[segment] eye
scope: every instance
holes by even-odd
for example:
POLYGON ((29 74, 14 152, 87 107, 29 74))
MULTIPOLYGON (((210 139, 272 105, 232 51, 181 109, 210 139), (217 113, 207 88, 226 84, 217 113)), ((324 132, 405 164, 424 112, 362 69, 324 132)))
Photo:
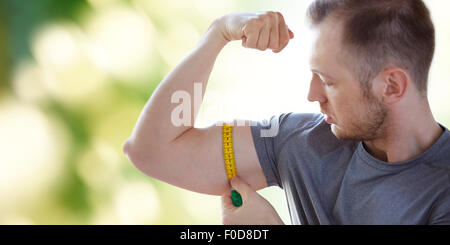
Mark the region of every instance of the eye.
POLYGON ((324 83, 324 85, 328 86, 332 86, 334 84, 332 82, 325 80, 324 83))
POLYGON ((332 84, 333 83, 321 75, 319 73, 318 75, 319 79, 320 79, 322 84, 325 86, 331 86, 332 84))

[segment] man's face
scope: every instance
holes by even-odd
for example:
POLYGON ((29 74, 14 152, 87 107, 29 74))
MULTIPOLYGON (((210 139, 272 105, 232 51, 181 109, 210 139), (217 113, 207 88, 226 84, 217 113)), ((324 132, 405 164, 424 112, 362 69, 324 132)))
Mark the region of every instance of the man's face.
POLYGON ((363 87, 347 64, 351 63, 343 56, 341 38, 342 29, 341 25, 329 20, 325 20, 322 24, 315 28, 314 32, 316 34, 310 63, 313 74, 311 81, 308 99, 313 102, 316 101, 320 103, 322 113, 326 115, 328 124, 330 123, 333 134, 340 139, 365 140, 372 140, 382 136, 384 132, 385 121, 387 113, 387 107, 370 91, 364 93, 363 87))

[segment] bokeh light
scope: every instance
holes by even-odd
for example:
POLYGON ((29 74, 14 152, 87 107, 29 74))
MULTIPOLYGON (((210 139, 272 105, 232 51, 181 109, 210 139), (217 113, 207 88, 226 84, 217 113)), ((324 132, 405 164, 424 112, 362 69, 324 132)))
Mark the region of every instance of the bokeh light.
POLYGON ((160 203, 156 191, 148 181, 140 181, 136 182, 124 183, 124 185, 120 186, 115 198, 115 211, 118 215, 121 224, 146 224, 153 223, 160 213, 160 203))
POLYGON ((69 103, 76 103, 93 94, 101 86, 104 81, 104 75, 98 70, 93 65, 84 46, 86 41, 80 29, 73 24, 55 23, 43 27, 37 33, 33 40, 33 45, 32 50, 35 58, 41 68, 43 77, 38 82, 42 81, 47 93, 51 96, 69 103))
POLYGON ((150 19, 138 11, 123 4, 115 4, 111 6, 106 6, 98 9, 89 21, 86 27, 90 42, 90 53, 93 60, 97 66, 112 75, 125 80, 130 80, 151 74, 154 32, 150 19))
POLYGON ((64 155, 67 150, 67 146, 63 140, 65 136, 62 127, 55 122, 50 121, 39 109, 34 106, 21 103, 12 99, 5 99, 0 102, 0 147, 0 215, 8 210, 15 209, 46 194, 49 188, 54 184, 64 167, 64 155))
POLYGON ((37 103, 43 99, 47 96, 47 92, 44 81, 44 74, 41 68, 33 61, 25 60, 18 65, 13 73, 12 83, 13 87, 14 94, 22 101, 29 103, 37 103))

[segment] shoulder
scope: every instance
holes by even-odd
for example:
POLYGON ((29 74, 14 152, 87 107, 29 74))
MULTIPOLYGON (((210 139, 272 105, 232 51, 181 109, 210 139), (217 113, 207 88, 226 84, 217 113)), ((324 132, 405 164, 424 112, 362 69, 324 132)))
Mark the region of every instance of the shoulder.
POLYGON ((304 156, 308 155, 317 157, 318 159, 322 159, 332 154, 340 154, 344 152, 348 155, 355 151, 359 141, 338 139, 331 130, 331 125, 325 121, 325 117, 321 114, 305 114, 291 113, 286 117, 287 127, 280 127, 280 138, 278 142, 278 147, 280 150, 284 149, 286 153, 300 154, 304 156))
POLYGON ((325 119, 323 115, 319 114, 311 113, 297 113, 292 112, 288 113, 284 113, 277 116, 278 121, 281 129, 289 131, 296 130, 307 130, 316 127, 321 124, 323 124, 325 119))
MULTIPOLYGON (((439 169, 447 174, 449 178, 450 178, 450 131, 446 128, 444 126, 444 132, 438 140, 432 147, 434 148, 432 152, 432 156, 427 165, 434 168, 439 169)), ((449 180, 449 184, 450 183, 450 179, 449 180)))
POLYGON ((280 124, 284 126, 283 128, 290 130, 297 130, 303 131, 311 129, 317 127, 322 124, 326 124, 324 116, 320 114, 308 113, 290 113, 286 114, 282 114, 284 115, 279 119, 281 119, 280 124))
POLYGON ((272 116, 271 118, 256 122, 252 125, 255 131, 260 130, 258 136, 263 137, 272 137, 280 139, 287 138, 292 134, 296 132, 309 130, 310 129, 316 127, 322 123, 323 123, 324 119, 323 115, 319 114, 309 113, 298 113, 290 112, 288 113, 284 113, 277 115, 272 116))
POLYGON ((275 147, 280 149, 288 143, 293 147, 312 148, 323 153, 327 153, 345 145, 352 142, 339 140, 332 132, 330 124, 328 124, 322 114, 308 113, 298 113, 290 112, 271 117, 271 119, 263 122, 264 126, 259 126, 260 129, 272 128, 273 138, 275 147))
POLYGON ((270 142, 275 149, 280 149, 288 143, 295 148, 311 148, 321 152, 321 154, 327 153, 343 146, 351 146, 352 150, 357 142, 345 140, 339 140, 332 132, 330 124, 328 124, 322 114, 308 113, 298 113, 290 112, 272 116, 271 119, 254 122, 251 128, 254 139, 259 141, 270 142))

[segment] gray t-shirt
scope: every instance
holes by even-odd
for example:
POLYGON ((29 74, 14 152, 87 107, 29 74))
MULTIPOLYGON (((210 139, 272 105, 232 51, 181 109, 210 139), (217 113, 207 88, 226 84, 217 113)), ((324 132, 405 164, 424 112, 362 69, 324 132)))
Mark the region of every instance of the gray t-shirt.
POLYGON ((442 135, 426 152, 411 160, 395 164, 384 162, 375 158, 366 151, 365 146, 362 141, 340 140, 336 138, 321 114, 289 113, 273 117, 268 121, 262 121, 251 127, 254 142, 257 154, 269 186, 278 186, 284 189, 286 196, 292 224, 450 224, 450 133, 447 128, 439 124, 445 131, 442 135), (274 137, 261 137, 261 130, 266 131, 270 128, 275 128, 277 122, 280 130, 274 137))

